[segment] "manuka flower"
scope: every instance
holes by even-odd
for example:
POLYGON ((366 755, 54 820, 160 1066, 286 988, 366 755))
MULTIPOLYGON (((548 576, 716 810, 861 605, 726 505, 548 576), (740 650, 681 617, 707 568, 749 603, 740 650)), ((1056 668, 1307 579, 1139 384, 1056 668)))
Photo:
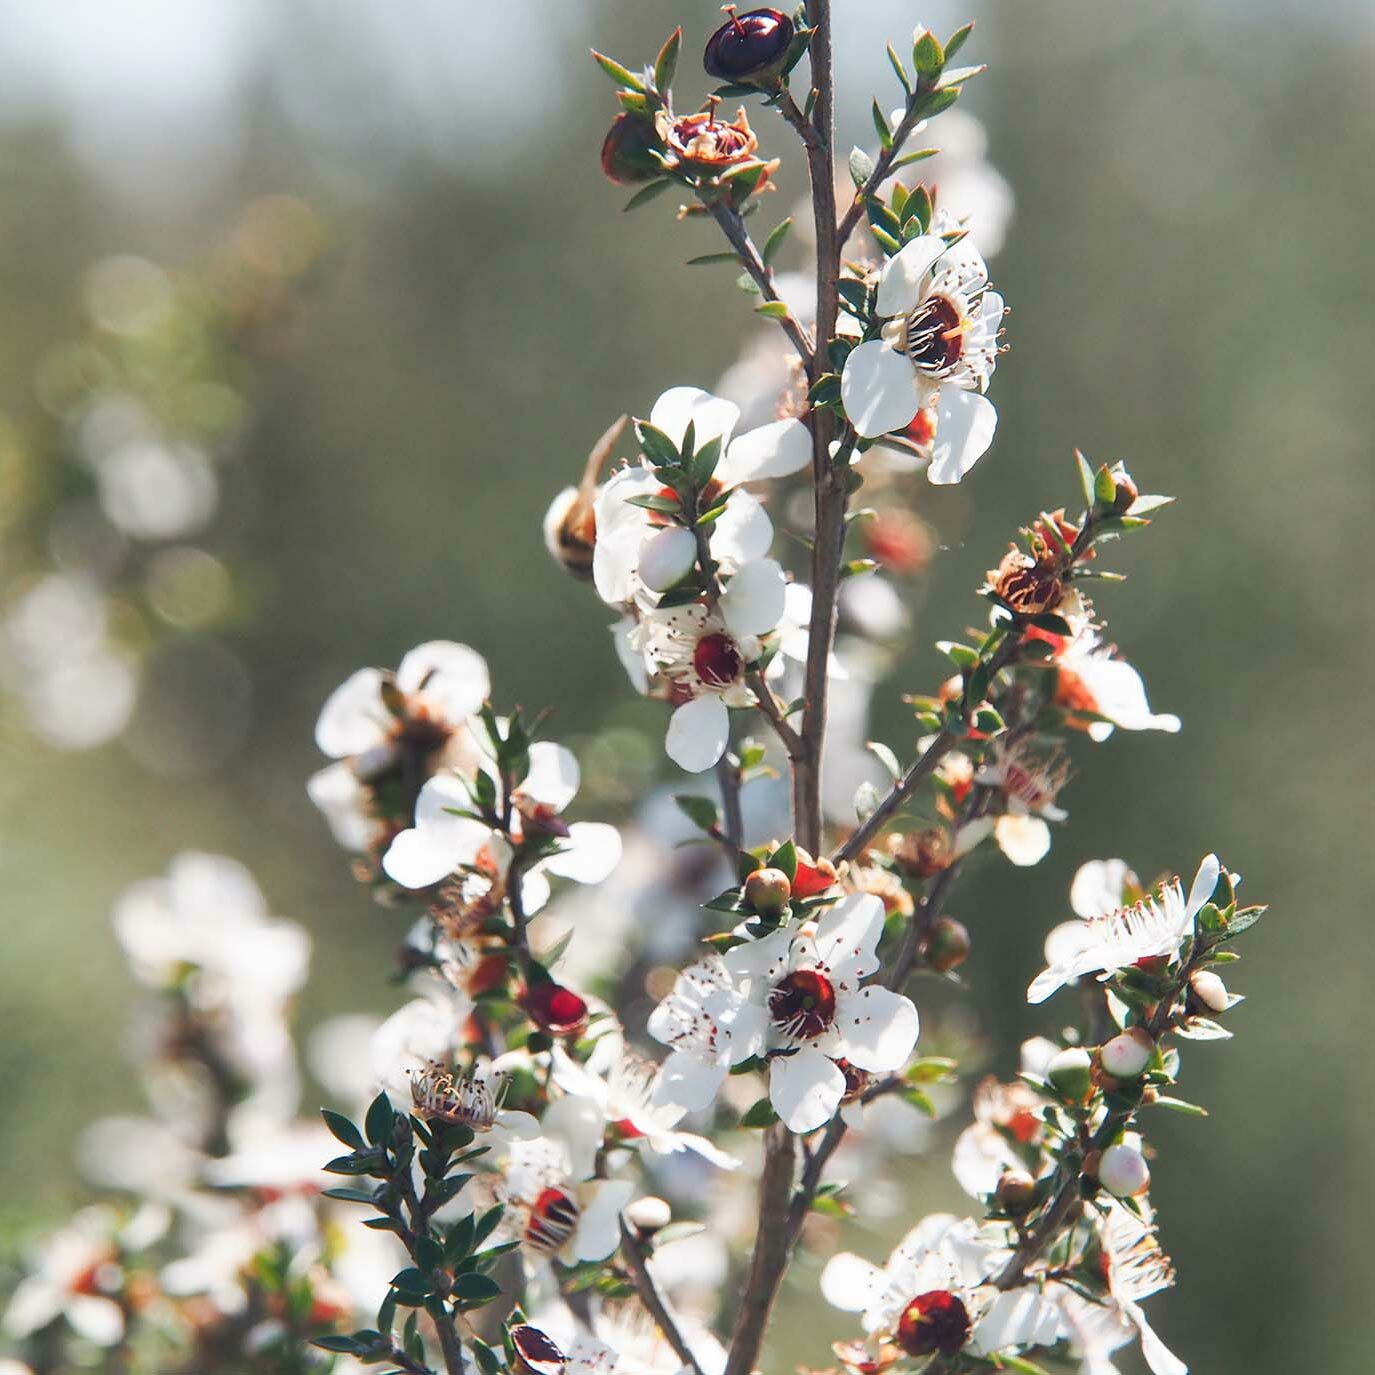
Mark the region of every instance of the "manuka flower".
POLYGON ((455 1074, 437 1061, 428 1061, 423 1068, 411 1074, 411 1110, 422 1120, 469 1128, 483 1145, 498 1141, 532 1139, 539 1134, 539 1123, 530 1113, 501 1107, 507 1078, 495 1064, 485 1063, 455 1074))
POLYGON ((921 412, 932 412, 935 420, 928 477, 935 484, 956 484, 992 444, 997 412, 983 394, 996 364, 1003 311, 1002 298, 988 288, 987 269, 980 255, 966 240, 951 246, 939 235, 929 234, 910 241, 880 272, 876 312, 882 323, 880 337, 860 344, 847 356, 842 375, 842 397, 848 419, 862 437, 874 438, 906 428, 921 412))
POLYGON ((439 767, 470 763, 466 721, 479 710, 491 690, 486 662, 471 647, 448 641, 431 641, 407 653, 393 675, 372 667, 358 670, 330 695, 321 711, 315 732, 318 749, 338 762, 316 773, 308 783, 309 796, 324 815, 339 845, 359 852, 389 840, 395 829, 409 824, 417 790, 439 767))
MULTIPOLYGON (((515 792, 512 825, 518 839, 540 831, 560 837, 560 848, 521 874, 522 890, 527 914, 541 908, 549 895, 547 873, 593 884, 605 878, 620 858, 620 838, 613 826, 591 822, 562 823, 560 815, 579 790, 580 770, 571 752, 552 742, 536 741, 529 749, 529 771, 515 792)), ((410 890, 431 887, 459 869, 470 870, 489 883, 504 884, 512 855, 504 836, 469 814, 473 800, 464 779, 453 771, 436 774, 422 788, 416 803, 414 825, 398 833, 383 857, 383 869, 393 881, 410 890)))
POLYGON ((1103 643, 1097 631, 1087 624, 1070 639, 1033 631, 1033 637, 1047 639, 1055 649, 1050 662, 1058 673, 1054 702, 1067 713, 1067 724, 1085 729, 1093 741, 1107 740, 1115 728, 1133 731, 1158 730, 1174 734, 1182 728, 1178 715, 1152 713, 1141 676, 1134 667, 1118 656, 1114 647, 1103 643))
POLYGON ((1060 1312, 1031 1285, 1001 1293, 986 1282, 1010 1255, 1003 1233, 982 1233, 972 1220, 939 1214, 926 1218, 903 1239, 882 1269, 849 1252, 834 1255, 822 1273, 821 1288, 826 1300, 843 1310, 863 1313, 863 1327, 878 1347, 892 1346, 908 1356, 953 1356, 966 1348, 975 1356, 986 1356, 1013 1348, 1053 1344, 1061 1330, 1060 1312))
MULTIPOLYGON (((974 1122, 962 1131, 955 1144, 951 1169, 961 1187, 973 1197, 986 1198, 992 1195, 1004 1173, 1011 1169, 1023 1169, 1039 1177, 1046 1131, 1042 1110, 1046 1100, 1022 1079, 1003 1083, 990 1076, 976 1085, 972 1100, 974 1122)), ((1038 1037, 1022 1045, 1020 1067, 1024 1073, 1043 1075, 1049 1056, 1057 1049, 1053 1043, 1038 1037)))
POLYGON ((846 1070, 883 1073, 901 1069, 916 1043, 919 1022, 916 1009, 908 999, 878 985, 860 986, 878 967, 876 952, 884 917, 882 901, 865 893, 843 898, 812 927, 784 927, 760 939, 735 946, 722 958, 718 974, 726 986, 688 971, 650 1020, 650 1033, 675 1048, 660 1085, 660 1097, 690 1108, 708 1103, 732 1065, 752 1055, 768 1056, 770 1102, 789 1130, 804 1134, 821 1126, 836 1113, 848 1091, 846 1070))
POLYGON ((1178 878, 1162 886, 1156 896, 1145 897, 1131 906, 1083 920, 1076 948, 1064 939, 1057 950, 1058 959, 1032 981, 1027 993, 1028 1003, 1044 1002, 1063 986, 1093 973, 1103 982, 1115 972, 1146 959, 1175 957, 1183 940, 1192 932, 1195 916, 1210 899, 1222 872, 1216 855, 1208 855, 1202 862, 1186 899, 1178 878))
POLYGON ((1007 746, 1001 739, 995 742, 993 760, 976 773, 976 781, 984 786, 998 788, 1006 810, 994 822, 994 835, 1000 849, 1013 864, 1026 867, 1038 863, 1049 850, 1051 841, 1048 821, 1061 822, 1069 815, 1054 802, 1068 777, 1069 765, 1063 758, 1038 750, 1025 740, 1017 740, 1007 746))

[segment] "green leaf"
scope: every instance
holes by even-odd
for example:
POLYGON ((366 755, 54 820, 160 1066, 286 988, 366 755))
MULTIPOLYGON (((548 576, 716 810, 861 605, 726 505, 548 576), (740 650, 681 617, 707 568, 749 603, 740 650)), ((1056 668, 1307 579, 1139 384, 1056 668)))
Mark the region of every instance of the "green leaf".
POLYGON ((956 89, 972 78, 981 74, 986 70, 986 66, 981 65, 956 68, 947 68, 942 74, 937 86, 938 91, 943 92, 956 89))
POLYGON ((591 55, 597 63, 613 82, 639 92, 646 91, 645 81, 611 58, 593 49, 591 55))
POLYGON ((377 1170, 382 1163, 380 1153, 370 1149, 331 1159, 322 1168, 327 1172, 350 1176, 367 1175, 377 1170))
POLYGON ((964 45, 975 28, 975 24, 971 21, 963 26, 954 33, 945 45, 945 61, 950 61, 964 45))
POLYGON ((466 1273, 457 1275, 453 1283, 453 1296, 465 1307, 474 1307, 490 1302, 502 1294, 501 1285, 490 1276, 473 1273, 466 1273))
POLYGON ((882 147, 885 152, 891 150, 893 143, 893 135, 886 116, 876 99, 874 98, 871 109, 871 117, 882 147))
POLYGON ((793 224, 792 218, 789 217, 780 222, 769 234, 761 251, 761 256, 765 264, 770 264, 786 239, 793 224))
POLYGON ((891 42, 888 42, 886 51, 891 65, 905 92, 910 95, 912 90, 911 83, 901 59, 899 55, 891 42))
POLYGON ((1095 479, 1092 467, 1082 452, 1076 449, 1075 458, 1085 502, 1091 509, 1095 502, 1095 479))
POLYGON ((726 263, 739 265, 739 257, 732 251, 716 252, 700 255, 687 260, 686 265, 691 266, 709 265, 726 263))
POLYGON ((901 156, 893 162, 892 169, 895 171, 901 168, 936 156, 940 150, 928 147, 911 151, 901 156))
POLYGON ((630 199, 623 208, 623 212, 627 213, 637 209, 655 199, 675 183, 667 179, 662 179, 647 184, 630 199))
POLYGON ((709 798, 703 796, 690 794, 680 794, 673 797, 675 803, 688 819, 701 830, 710 834, 719 826, 719 814, 716 804, 709 798))
POLYGON ((962 670, 971 669, 980 662, 980 656, 978 652, 969 646, 956 642, 943 640, 936 642, 935 647, 944 655, 958 668, 962 670))
POLYGON ((791 882, 796 876, 798 864, 797 848, 791 838, 778 847, 769 857, 767 861, 767 867, 775 868, 783 872, 791 882))
POLYGON ((323 1350, 343 1354, 360 1355, 367 1349, 352 1336, 328 1335, 311 1339, 311 1344, 323 1350))
POLYGON ((646 421, 635 421, 635 433, 644 455, 653 466, 660 467, 678 464, 680 457, 678 448, 664 432, 646 421))
POLYGON ((1094 482, 1094 495, 1098 504, 1104 507, 1111 507, 1116 501, 1116 482, 1109 468, 1104 464, 1096 472, 1094 482))
POLYGON ((502 1359, 493 1348, 475 1336, 469 1339, 471 1347, 480 1375, 500 1375, 505 1368, 502 1359))
POLYGON ((681 501, 675 497, 670 497, 658 494, 651 495, 626 497, 626 503, 661 514, 676 515, 681 513, 683 509, 681 501))
POLYGON ((1205 1108, 1176 1098, 1165 1096, 1158 1096, 1153 1100, 1155 1105, 1186 1115, 1198 1117, 1206 1117, 1210 1114, 1205 1108))
POLYGON ((431 1290, 431 1284, 428 1276, 418 1268, 408 1267, 397 1273, 390 1281, 392 1287, 403 1295, 416 1295, 422 1299, 431 1290))
POLYGON ((787 303, 777 300, 764 302, 754 308, 756 313, 774 319, 785 319, 789 317, 790 313, 787 303))
POLYGON ((940 74, 945 62, 945 54, 941 44, 930 30, 926 30, 916 40, 912 53, 913 64, 919 79, 929 84, 933 83, 940 74))
POLYGON ((395 1114, 389 1099, 384 1091, 377 1095, 368 1108, 365 1120, 365 1128, 368 1139, 375 1145, 389 1144, 395 1114))
POLYGON ((763 1097, 754 1103, 742 1116, 739 1123, 740 1127, 750 1129, 758 1129, 766 1127, 778 1122, 778 1116, 767 1097, 763 1097))
POLYGON ((323 1190, 323 1196, 334 1199, 371 1205, 374 1201, 374 1194, 370 1191, 344 1187, 323 1190))
POLYGON ((675 73, 682 40, 682 29, 678 26, 665 42, 657 56, 654 68, 654 88, 662 95, 671 85, 675 73))
POLYGON ((880 741, 871 740, 866 743, 866 747, 878 758, 895 782, 902 778, 903 771, 899 761, 893 750, 887 745, 880 741))
POLYGON ((354 1150, 363 1149, 366 1144, 364 1137, 357 1127, 348 1117, 329 1109, 321 1109, 321 1115, 331 1133, 345 1145, 354 1150))
POLYGON ((874 172, 874 162, 868 153, 858 146, 854 146, 849 154, 848 165, 852 180, 857 187, 861 188, 865 186, 874 172))

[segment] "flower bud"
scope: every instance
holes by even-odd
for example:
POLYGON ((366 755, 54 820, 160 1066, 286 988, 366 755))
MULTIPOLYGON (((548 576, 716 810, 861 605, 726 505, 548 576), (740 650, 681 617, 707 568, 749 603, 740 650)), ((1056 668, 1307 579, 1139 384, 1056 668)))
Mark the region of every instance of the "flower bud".
POLYGON ((640 579, 649 590, 656 593, 663 593, 681 581, 695 565, 697 557, 697 545, 695 536, 683 527, 675 525, 664 527, 645 537, 639 548, 637 562, 640 579))
POLYGON ((631 1202, 623 1211, 623 1217, 628 1225, 636 1235, 643 1239, 651 1236, 670 1223, 672 1215, 670 1206, 664 1199, 651 1195, 646 1195, 631 1202))
POLYGON ((1052 1086, 1068 1101, 1078 1103, 1088 1098, 1092 1089, 1091 1074, 1092 1063, 1089 1054, 1080 1047, 1071 1047, 1059 1052, 1051 1059, 1047 1068, 1047 1077, 1052 1086))
POLYGON ((532 1022, 542 1030, 557 1036, 575 1035, 582 1031, 587 1022, 588 1008, 584 1000, 570 989, 551 981, 530 986, 523 991, 519 999, 520 1005, 532 1022))
POLYGON ((1200 970, 1193 973, 1190 978, 1190 989, 1193 1000, 1202 1008, 1215 1014, 1225 1012, 1230 1004, 1229 994, 1224 982, 1217 974, 1207 970, 1200 970))
POLYGON ((948 868, 954 857, 954 846, 949 831, 942 827, 931 827, 917 831, 894 835, 889 838, 887 846, 890 855, 898 870, 906 877, 916 879, 928 878, 948 868))
POLYGON ((663 169, 651 151, 659 147, 659 139, 653 126, 646 120, 623 113, 616 117, 604 140, 601 152, 601 164, 603 172, 614 184, 629 185, 650 180, 660 175, 663 169))
POLYGON ((794 36, 793 22, 779 10, 765 7, 738 16, 729 10, 730 17, 709 39, 704 52, 703 62, 707 74, 718 80, 734 83, 758 82, 778 75, 786 58, 794 36))
POLYGON ((1098 1181, 1107 1191, 1118 1197, 1133 1197, 1146 1193, 1150 1183, 1150 1171, 1144 1156, 1136 1147, 1123 1143, 1118 1143, 1104 1150, 1098 1163, 1097 1172, 1098 1181))
POLYGON ((753 871, 745 881, 744 890, 745 898, 754 911, 762 915, 776 916, 782 913, 789 903, 792 893, 791 883, 786 874, 775 868, 764 868, 753 871))
POLYGON ((1030 1210, 1036 1201, 1037 1187, 1036 1180, 1028 1171, 1013 1168, 1003 1173, 996 1186, 995 1197, 1000 1207, 1011 1216, 1018 1216, 1030 1210))
POLYGON ((806 850, 797 847, 797 867, 792 883, 793 896, 800 899, 819 895, 831 889, 838 881, 837 871, 832 863, 823 856, 814 860, 806 850))
POLYGON ((1113 511, 1120 514, 1127 512, 1139 497, 1139 491, 1131 476, 1119 465, 1112 473, 1115 483, 1115 496, 1112 507, 1113 511))
POLYGON ((970 952, 971 942, 968 930, 961 922, 947 916, 943 916, 934 923, 928 936, 925 950, 927 963, 938 972, 944 973, 954 969, 965 962, 970 952))
POLYGON ((1142 1027, 1134 1027, 1107 1041, 1101 1048, 1099 1057, 1103 1071, 1115 1079, 1124 1080, 1136 1079, 1144 1072, 1154 1055, 1155 1045, 1150 1035, 1142 1027))

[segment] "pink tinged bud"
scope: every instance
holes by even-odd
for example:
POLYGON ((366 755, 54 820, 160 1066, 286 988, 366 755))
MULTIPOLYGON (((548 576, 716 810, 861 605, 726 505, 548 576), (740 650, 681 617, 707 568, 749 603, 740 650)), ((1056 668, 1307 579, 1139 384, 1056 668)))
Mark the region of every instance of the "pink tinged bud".
POLYGON ((1145 1070, 1153 1058, 1155 1047, 1153 1040, 1143 1028, 1135 1027, 1113 1038, 1103 1045, 1100 1052, 1100 1059, 1103 1071, 1115 1079, 1130 1080, 1139 1077, 1145 1070))
POLYGON ((1213 972, 1205 970, 1195 971, 1190 980, 1190 986, 1194 999, 1205 1009, 1216 1014, 1225 1012, 1230 1004, 1228 991, 1223 980, 1213 972))
POLYGON ((755 912, 765 915, 779 915, 788 906, 792 893, 791 881, 782 871, 774 868, 764 868, 751 872, 744 885, 745 898, 755 912))
POLYGON ((697 555, 696 537, 681 526, 667 526, 647 536, 642 542, 638 552, 637 565, 640 579, 651 592, 662 593, 679 583, 695 566, 697 555))
POLYGON ((1121 1143, 1108 1147, 1103 1153, 1098 1165, 1098 1179, 1103 1188, 1117 1197, 1134 1197, 1145 1193, 1150 1186, 1150 1172, 1144 1156, 1136 1147, 1121 1143))
POLYGON ((1076 1103, 1084 1101, 1090 1094, 1092 1089, 1091 1071, 1092 1063, 1089 1054, 1081 1048, 1073 1047, 1061 1051, 1051 1059, 1047 1068, 1047 1077, 1052 1086, 1068 1101, 1076 1103))

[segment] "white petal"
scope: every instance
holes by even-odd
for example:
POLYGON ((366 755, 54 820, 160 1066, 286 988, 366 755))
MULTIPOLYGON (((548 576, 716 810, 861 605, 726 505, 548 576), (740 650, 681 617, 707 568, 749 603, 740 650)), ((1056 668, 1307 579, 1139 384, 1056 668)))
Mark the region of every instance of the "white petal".
POLYGON ((1133 1303, 1128 1311, 1139 1330, 1142 1354, 1154 1375, 1188 1375, 1188 1366, 1171 1352, 1150 1326, 1139 1307, 1133 1303))
POLYGON ((933 265, 948 252, 943 238, 933 235, 924 235, 913 240, 888 262, 882 272, 876 300, 877 315, 884 318, 905 314, 913 309, 920 299, 923 285, 933 265))
POLYGON ((1050 828, 1040 817, 1009 814, 999 816, 995 824, 995 835, 999 846, 1003 853, 1014 865, 1025 867, 1037 864, 1049 851, 1051 844, 1050 828))
POLYGON ((630 601, 634 594, 634 572, 640 544, 650 527, 648 512, 628 501, 631 496, 649 496, 657 493, 663 484, 656 474, 643 467, 630 467, 614 474, 599 491, 594 506, 596 533, 593 564, 594 587, 604 603, 618 605, 630 601))
POLYGON ((362 851, 368 847, 373 824, 365 810, 369 796, 348 761, 340 760, 312 775, 307 784, 307 795, 325 818, 336 841, 341 847, 353 851, 362 851))
POLYGON ((423 690, 425 696, 439 703, 450 721, 457 722, 477 712, 490 694, 490 677, 485 659, 468 645, 440 640, 420 645, 406 655, 397 669, 396 684, 406 693, 423 690))
POLYGON ((879 1073, 897 1070, 903 1066, 911 1054, 919 1033, 919 1020, 917 1010, 909 998, 877 985, 844 996, 838 1009, 836 1025, 844 1044, 844 1057, 861 1069, 879 1073))
POLYGON ((773 525, 762 504, 751 493, 736 489, 730 495, 726 510, 711 528, 710 545, 713 557, 738 566, 767 555, 773 540, 773 525))
POLYGON ((542 1118, 543 1135, 560 1140, 566 1147, 572 1176, 579 1180, 592 1178, 596 1172, 596 1157, 602 1145, 606 1121, 604 1108, 591 1098, 566 1093, 549 1105, 542 1118))
POLYGON ((1018 1164, 1008 1145, 996 1130, 982 1123, 975 1123, 962 1131, 956 1142, 952 1157, 952 1173, 961 1187, 970 1195, 977 1198, 985 1197, 994 1191, 1002 1175, 1010 1165, 1018 1164))
POLYGON ((1217 885, 1220 874, 1220 863, 1216 854, 1209 854, 1203 860, 1191 886, 1186 909, 1190 918, 1194 917, 1210 898, 1217 885))
POLYGON ((522 893, 524 910, 527 916, 532 916, 541 911, 547 904, 551 895, 550 884, 543 870, 548 864, 527 872, 522 878, 522 893))
POLYGON ((628 1180, 606 1180, 589 1187, 590 1199, 583 1207, 577 1230, 572 1242, 572 1249, 575 1260, 592 1261, 605 1259, 618 1248, 620 1240, 619 1220, 621 1211, 629 1202, 634 1192, 634 1184, 628 1180))
POLYGON ((648 689, 648 673, 642 651, 637 646, 634 640, 638 622, 633 617, 625 617, 610 628, 617 657, 636 691, 642 695, 646 694, 648 689))
POLYGON ((69 1300, 65 1312, 66 1318, 74 1330, 87 1341, 102 1347, 115 1346, 122 1338, 126 1329, 122 1308, 111 1299, 79 1294, 69 1300))
POLYGON ((547 872, 585 884, 599 884, 611 875, 623 854, 620 832, 613 826, 605 823, 577 822, 570 825, 568 838, 563 842, 565 848, 545 861, 542 866, 547 872))
POLYGON ((700 449, 711 438, 720 438, 724 447, 729 441, 740 412, 736 405, 699 388, 689 387, 674 387, 661 394, 650 413, 649 422, 662 431, 677 445, 681 445, 689 422, 694 425, 696 447, 700 449))
POLYGON ((957 484, 991 445, 997 425, 996 410, 988 399, 977 392, 946 385, 941 388, 937 405, 937 426, 927 473, 929 480, 936 485, 957 484))
POLYGON ((790 475, 806 468, 812 461, 812 443, 810 430, 798 419, 784 419, 749 431, 733 440, 717 468, 715 476, 726 486, 790 475))
POLYGON ((846 1312, 863 1312, 887 1288, 887 1275, 885 1270, 852 1253, 842 1252, 834 1255, 825 1265, 820 1281, 821 1294, 833 1306, 846 1312))
POLYGON ((881 340, 876 339, 861 344, 851 352, 845 363, 842 375, 842 397, 846 414, 857 432, 865 438, 874 438, 908 426, 922 406, 923 390, 917 372, 905 356, 898 353, 881 340))
POLYGON ((851 894, 827 910, 818 923, 815 939, 816 951, 836 981, 855 982, 878 969, 877 946, 883 930, 884 912, 882 901, 872 894, 851 894))
POLYGON ((381 700, 382 673, 374 668, 365 668, 354 673, 326 699, 315 728, 315 742, 320 751, 334 759, 363 753, 385 742, 387 724, 390 718, 381 700))
POLYGON ((1131 871, 1125 861, 1119 858, 1085 862, 1076 872, 1070 888, 1070 906, 1077 916, 1085 919, 1109 914, 1122 906, 1127 878, 1131 871))
POLYGON ((457 864, 456 849, 446 834, 437 828, 424 830, 412 828, 400 833, 394 838, 383 857, 382 866, 385 873, 396 883, 408 889, 422 889, 437 883, 452 873, 457 864))
POLYGON ((637 571, 644 586, 654 593, 663 593, 677 584, 693 569, 697 560, 697 541, 694 534, 681 526, 671 525, 652 531, 642 540, 637 553, 637 571))
POLYGON ((731 579, 720 599, 721 614, 735 636, 760 636, 772 630, 782 618, 786 599, 786 580, 781 566, 772 559, 761 559, 743 565, 731 579))
POLYGON ((689 1111, 697 1111, 709 1107, 727 1076, 726 1066, 699 1053, 684 1050, 671 1052, 661 1067, 654 1087, 654 1100, 659 1103, 677 1105, 689 1111))
POLYGON ((519 789, 525 796, 558 812, 563 810, 576 794, 580 783, 580 770, 575 756, 563 746, 547 741, 538 741, 531 745, 529 753, 529 770, 519 789))
POLYGON ((971 1348, 980 1354, 989 1354, 1014 1346, 1051 1344, 1056 1340, 1061 1328, 1060 1313, 1055 1304, 1031 1287, 1024 1287, 998 1295, 975 1326, 971 1336, 971 1348))
POLYGON ((730 724, 728 709, 717 695, 707 694, 679 706, 671 717, 665 741, 666 752, 680 767, 689 772, 703 772, 713 767, 723 754, 729 739, 730 724))
POLYGON ((789 1130, 801 1134, 814 1130, 832 1118, 845 1092, 845 1078, 840 1069, 822 1053, 809 1047, 804 1047, 791 1055, 775 1058, 770 1065, 770 1099, 773 1107, 789 1130))
POLYGON ((1072 968, 1064 965, 1057 965, 1046 969, 1034 979, 1028 987, 1026 998, 1029 1004, 1036 1005, 1045 1001, 1076 976, 1072 968))

